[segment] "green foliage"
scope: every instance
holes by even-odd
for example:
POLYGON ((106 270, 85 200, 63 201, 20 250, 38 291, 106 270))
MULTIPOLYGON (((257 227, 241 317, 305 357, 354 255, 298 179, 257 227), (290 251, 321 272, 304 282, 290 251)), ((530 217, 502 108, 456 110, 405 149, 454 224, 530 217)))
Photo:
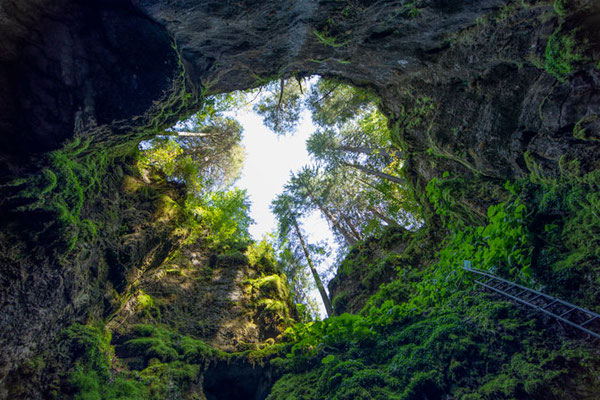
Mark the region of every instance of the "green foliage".
POLYGON ((142 151, 138 161, 138 168, 142 171, 151 172, 155 178, 185 184, 189 193, 198 194, 207 192, 211 190, 221 190, 230 186, 239 177, 245 156, 244 149, 240 144, 242 128, 235 120, 217 115, 209 116, 198 114, 175 127, 179 130, 189 130, 181 133, 173 132, 166 132, 152 140, 140 143, 140 147, 142 151))
POLYGON ((546 49, 545 69, 563 83, 568 75, 575 71, 576 67, 582 63, 590 60, 583 54, 588 44, 578 42, 576 38, 577 30, 573 30, 569 32, 564 32, 560 27, 549 37, 546 49))
POLYGON ((153 358, 157 359, 162 363, 167 363, 178 361, 194 364, 202 363, 214 359, 219 359, 225 357, 225 353, 211 347, 202 341, 178 334, 174 332, 157 326, 145 325, 136 325, 131 328, 131 334, 132 338, 126 341, 123 345, 123 351, 127 354, 144 357, 146 364, 153 358))
POLYGON ((94 150, 89 149, 90 141, 82 142, 79 137, 64 145, 62 149, 51 152, 48 157, 49 164, 48 168, 43 169, 40 176, 31 177, 14 185, 25 188, 17 195, 22 199, 26 199, 29 203, 18 208, 19 211, 42 211, 49 212, 54 216, 54 220, 48 223, 44 229, 57 228, 61 235, 61 239, 66 247, 67 252, 72 251, 80 239, 92 239, 96 237, 97 229, 97 223, 89 219, 81 218, 84 204, 96 198, 102 187, 101 181, 106 171, 109 160, 108 153, 103 150, 94 150))
POLYGON ((378 99, 375 95, 365 88, 360 88, 351 86, 339 81, 321 78, 317 83, 313 85, 305 100, 305 105, 311 112, 311 117, 314 123, 323 128, 330 128, 334 126, 341 127, 350 121, 367 113, 373 109, 373 105, 377 103, 378 99))
MULTIPOLYGON (((273 274, 264 276, 246 281, 247 285, 246 293, 249 297, 249 305, 254 308, 256 316, 253 318, 263 329, 268 330, 272 329, 282 333, 292 322, 294 306, 291 300, 291 293, 284 275, 273 274)), ((271 355, 270 351, 266 352, 271 355)))
POLYGON ((75 365, 68 375, 69 391, 73 392, 75 400, 96 400, 163 399, 167 396, 179 396, 196 380, 198 375, 211 360, 227 358, 227 354, 213 348, 201 341, 156 326, 144 325, 136 325, 131 328, 130 337, 120 348, 117 355, 129 355, 135 357, 144 357, 144 367, 141 371, 116 370, 114 350, 110 343, 110 335, 95 327, 74 324, 63 332, 63 340, 69 344, 73 353, 78 355, 75 365))
MULTIPOLYGON (((178 142, 172 138, 167 138, 166 140, 153 143, 152 148, 142 152, 142 154, 138 161, 140 169, 154 168, 160 171, 168 177, 172 177, 179 168, 183 171, 186 170, 185 166, 181 166, 177 159, 183 152, 183 150, 178 142)), ((187 181, 186 176, 187 174, 182 173, 180 179, 187 181)))
POLYGON ((206 238, 210 246, 226 250, 250 241, 250 236, 248 229, 253 220, 249 217, 249 210, 250 204, 246 191, 237 188, 226 191, 215 191, 202 198, 187 198, 186 207, 190 214, 199 218, 199 223, 191 222, 187 225, 193 227, 192 235, 189 236, 188 241, 193 241, 200 237, 206 238))
MULTIPOLYGON (((511 197, 505 202, 490 206, 487 214, 488 220, 486 225, 466 226, 460 218, 452 217, 446 204, 452 198, 440 189, 442 181, 436 178, 430 181, 427 187, 428 196, 438 214, 445 217, 444 222, 449 231, 446 241, 440 246, 439 260, 436 269, 425 278, 421 286, 421 294, 429 293, 429 301, 436 303, 448 297, 452 291, 456 291, 463 279, 462 260, 469 260, 478 268, 532 285, 531 256, 533 251, 532 236, 528 228, 531 216, 525 205, 517 194, 517 188, 509 183, 504 186, 511 193, 511 197)), ((444 174, 444 180, 449 175, 444 174)))
POLYGON ((258 271, 266 273, 275 273, 277 270, 277 262, 274 248, 266 236, 259 242, 252 242, 246 251, 246 256, 247 254, 249 264, 257 269, 258 271))
POLYGON ((414 99, 413 104, 406 106, 403 105, 398 120, 393 129, 391 135, 391 140, 393 144, 399 148, 405 148, 402 142, 402 133, 407 130, 415 129, 423 125, 434 110, 436 106, 434 100, 428 97, 421 97, 414 99))
POLYGON ((97 327, 74 324, 63 332, 64 340, 69 343, 74 353, 80 355, 68 378, 68 383, 75 393, 74 400, 108 400, 147 399, 144 386, 141 382, 128 379, 111 371, 111 363, 114 353, 110 343, 110 335, 97 327))
POLYGON ((600 116, 596 115, 591 116, 583 118, 576 123, 573 129, 573 137, 580 140, 591 141, 600 141, 600 138, 592 136, 593 135, 588 135, 588 125, 592 124, 600 118, 600 116))
POLYGON ((253 108, 255 112, 263 117, 263 123, 274 132, 278 135, 283 135, 292 134, 295 130, 298 124, 302 107, 302 85, 301 81, 294 79, 282 79, 266 84, 264 88, 267 92, 253 108))
POLYGON ((248 282, 255 291, 259 298, 283 299, 284 300, 286 299, 289 293, 285 280, 282 276, 276 275, 269 275, 264 277, 256 279, 250 280, 248 282))
POLYGON ((398 399, 437 398, 445 396, 476 399, 497 396, 504 398, 551 398, 564 393, 559 385, 570 377, 576 377, 578 372, 598 368, 589 364, 590 357, 575 344, 562 345, 559 340, 551 340, 541 331, 532 330, 532 324, 521 319, 517 311, 509 304, 494 302, 484 297, 463 296, 454 300, 451 306, 421 315, 408 314, 390 300, 379 307, 372 307, 362 316, 345 314, 315 323, 297 325, 286 333, 296 343, 286 358, 273 360, 271 364, 288 372, 275 385, 268 399, 398 399))
POLYGON ((567 15, 568 11, 568 7, 570 0, 554 0, 553 7, 556 14, 563 18, 567 15))
POLYGON ((581 173, 577 160, 568 161, 561 159, 561 176, 557 179, 549 179, 528 187, 528 194, 537 205, 535 218, 543 229, 539 229, 538 236, 545 245, 537 254, 535 272, 538 279, 562 297, 576 303, 597 310, 598 286, 597 261, 600 255, 600 171, 596 170, 588 173, 581 173))

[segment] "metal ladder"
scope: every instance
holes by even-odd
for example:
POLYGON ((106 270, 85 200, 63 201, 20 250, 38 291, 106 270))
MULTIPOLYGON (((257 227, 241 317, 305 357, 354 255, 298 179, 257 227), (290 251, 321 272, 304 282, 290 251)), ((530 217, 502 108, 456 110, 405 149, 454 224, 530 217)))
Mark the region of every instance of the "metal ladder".
POLYGON ((542 312, 558 320, 574 327, 590 335, 595 338, 600 338, 600 315, 575 305, 540 292, 495 276, 486 271, 480 270, 472 267, 470 261, 464 261, 463 269, 479 276, 488 279, 474 280, 477 284, 499 294, 542 312))

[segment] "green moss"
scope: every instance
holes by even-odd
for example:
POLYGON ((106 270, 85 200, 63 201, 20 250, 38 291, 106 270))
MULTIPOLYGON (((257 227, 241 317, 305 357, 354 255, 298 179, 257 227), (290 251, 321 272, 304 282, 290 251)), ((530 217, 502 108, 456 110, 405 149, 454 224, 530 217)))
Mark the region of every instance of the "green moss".
MULTIPOLYGON (((173 82, 173 86, 170 94, 168 98, 158 104, 159 109, 153 110, 154 116, 148 125, 144 128, 155 132, 159 132, 167 125, 171 124, 176 117, 180 121, 186 119, 198 105, 206 95, 207 88, 203 89, 203 93, 200 97, 194 88, 189 88, 184 64, 178 48, 174 42, 171 48, 177 53, 179 74, 173 82)), ((206 83, 206 87, 211 86, 206 83)))
POLYGON ((74 353, 80 355, 74 367, 70 372, 67 379, 70 390, 75 391, 74 400, 93 400, 97 399, 105 400, 147 399, 144 385, 140 382, 130 379, 121 375, 114 376, 110 371, 111 363, 115 352, 110 345, 110 334, 97 327, 74 324, 63 332, 63 341, 68 343, 74 353))
POLYGON ((68 251, 72 250, 81 238, 94 239, 97 234, 97 223, 81 216, 83 208, 85 202, 95 198, 101 189, 101 180, 105 172, 108 163, 106 151, 93 151, 89 150, 90 140, 83 142, 77 137, 61 149, 50 153, 48 157, 48 168, 43 169, 39 176, 32 176, 21 183, 25 188, 16 196, 29 201, 27 204, 16 209, 21 212, 36 211, 43 211, 51 213, 55 219, 44 228, 56 227, 61 234, 61 238, 68 251))
POLYGON ((180 361, 195 364, 201 364, 211 360, 223 358, 226 354, 213 348, 202 341, 178 334, 170 330, 156 326, 146 325, 134 325, 131 329, 131 338, 124 343, 123 350, 127 355, 143 356, 147 364, 152 359, 156 359, 163 363, 169 363, 175 361, 180 361))
POLYGON ((591 141, 599 141, 600 138, 596 137, 588 136, 587 133, 587 125, 588 125, 596 121, 600 118, 598 115, 594 115, 585 117, 578 121, 575 125, 573 129, 573 137, 580 140, 591 141))
POLYGON ((551 74, 556 77, 559 81, 564 82, 567 77, 576 70, 577 66, 585 62, 590 61, 588 57, 583 54, 587 47, 586 43, 581 43, 576 40, 576 29, 565 33, 560 27, 549 38, 546 49, 545 69, 551 74))
POLYGON ((485 296, 471 296, 463 294, 445 308, 430 310, 427 314, 410 316, 391 302, 373 309, 363 316, 344 315, 309 325, 297 326, 294 331, 296 344, 287 359, 273 359, 273 365, 288 371, 275 385, 268 399, 397 399, 438 398, 444 395, 459 398, 553 398, 563 390, 567 376, 575 376, 589 366, 590 356, 580 350, 572 352, 567 347, 582 349, 575 343, 565 344, 548 336, 536 324, 522 319, 517 310, 507 303, 492 302, 485 296))
POLYGON ((252 242, 245 253, 248 259, 248 263, 258 271, 264 273, 275 273, 278 268, 274 250, 271 244, 265 239, 264 239, 259 242, 252 242))
POLYGON ((137 296, 137 300, 139 305, 142 309, 145 309, 150 308, 155 306, 153 298, 151 296, 142 292, 137 296))
POLYGON ((349 42, 345 42, 339 43, 337 42, 337 38, 328 36, 325 32, 319 32, 318 30, 314 30, 313 32, 319 41, 321 43, 326 46, 327 46, 335 48, 344 46, 349 42))
POLYGON ((251 281, 251 284, 257 288, 260 294, 260 297, 267 297, 279 299, 285 299, 289 292, 285 278, 281 276, 277 275, 271 275, 251 281))
POLYGON ((238 251, 234 251, 227 254, 219 254, 217 257, 217 262, 219 266, 225 266, 246 265, 249 263, 248 257, 243 253, 238 251))
POLYGON ((555 0, 553 4, 553 6, 555 13, 561 17, 565 17, 567 15, 568 11, 568 7, 570 0, 555 0))

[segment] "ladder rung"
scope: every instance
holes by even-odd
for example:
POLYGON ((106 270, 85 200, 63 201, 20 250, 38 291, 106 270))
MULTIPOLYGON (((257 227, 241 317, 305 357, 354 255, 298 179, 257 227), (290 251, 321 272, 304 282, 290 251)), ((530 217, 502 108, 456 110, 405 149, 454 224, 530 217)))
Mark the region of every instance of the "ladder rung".
POLYGON ((498 285, 493 287, 497 289, 498 288, 505 284, 508 285, 506 288, 500 290, 507 291, 515 287, 513 284, 505 282, 502 282, 498 285))
POLYGON ((496 288, 497 288, 503 285, 505 283, 501 281, 499 283, 494 286, 491 287, 496 288))
POLYGON ((562 313, 560 316, 561 317, 563 317, 571 312, 575 310, 575 308, 572 308, 568 310, 567 311, 562 313))
POLYGON ((600 321, 600 314, 589 311, 577 306, 518 284, 503 279, 495 276, 485 271, 467 268, 467 262, 465 262, 465 270, 488 278, 485 282, 475 280, 475 283, 479 284, 503 295, 540 311, 552 317, 556 318, 559 322, 563 322, 572 326, 600 340, 600 332, 594 331, 584 327, 597 320, 600 321), (581 324, 578 324, 566 316, 576 310, 585 314, 590 318, 581 324), (557 303, 561 306, 568 309, 559 315, 554 311, 549 311, 550 308, 557 303), (532 303, 542 297, 542 305, 536 305, 532 303), (516 288, 521 289, 518 293, 510 294, 509 292, 516 288), (530 293, 535 294, 531 299, 527 299, 530 293), (518 297, 528 293, 522 298, 518 297), (494 282, 499 280, 499 284, 494 282))
POLYGON ((553 300, 552 302, 540 308, 545 309, 546 309, 553 305, 554 304, 558 302, 558 300, 553 300))
POLYGON ((579 325, 583 327, 584 326, 598 318, 598 317, 595 316, 590 319, 579 325))

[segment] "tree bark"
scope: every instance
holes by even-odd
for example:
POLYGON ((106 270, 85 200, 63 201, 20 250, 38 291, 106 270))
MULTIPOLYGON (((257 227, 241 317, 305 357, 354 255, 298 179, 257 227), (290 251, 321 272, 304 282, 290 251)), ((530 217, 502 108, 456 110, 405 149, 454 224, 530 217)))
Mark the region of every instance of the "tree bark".
POLYGON ((379 177, 398 184, 402 185, 406 183, 406 181, 398 177, 384 173, 384 172, 377 171, 361 165, 352 163, 342 162, 342 164, 359 170, 367 174, 379 177))
POLYGON ((344 221, 349 228, 353 235, 353 236, 357 238, 357 240, 361 240, 362 238, 360 233, 347 217, 344 215, 342 215, 342 217, 344 221))
MULTIPOLYGON (((372 148, 364 146, 359 146, 341 145, 335 149, 347 152, 351 152, 356 154, 375 155, 387 156, 391 156, 388 150, 394 150, 394 148, 372 148)), ((403 154, 400 153, 399 157, 402 158, 403 154)))
POLYGON ((306 187, 308 192, 309 196, 325 216, 331 223, 342 235, 349 246, 353 246, 358 242, 359 238, 355 238, 352 234, 342 227, 339 221, 327 207, 320 201, 317 198, 311 190, 306 187))
POLYGON ((296 219, 293 215, 291 217, 295 230, 300 242, 306 258, 308 264, 311 271, 317 287, 319 291, 327 313, 328 317, 332 315, 333 311, 331 303, 327 293, 325 289, 321 279, 315 267, 300 229, 296 219))
POLYGON ((218 133, 214 133, 196 132, 184 132, 186 131, 179 132, 175 131, 173 132, 165 132, 163 133, 167 136, 171 136, 192 137, 200 137, 215 136, 219 135, 218 133))
POLYGON ((372 213, 385 222, 389 225, 392 226, 399 226, 399 224, 393 219, 388 217, 375 208, 373 207, 368 207, 368 208, 372 213))

